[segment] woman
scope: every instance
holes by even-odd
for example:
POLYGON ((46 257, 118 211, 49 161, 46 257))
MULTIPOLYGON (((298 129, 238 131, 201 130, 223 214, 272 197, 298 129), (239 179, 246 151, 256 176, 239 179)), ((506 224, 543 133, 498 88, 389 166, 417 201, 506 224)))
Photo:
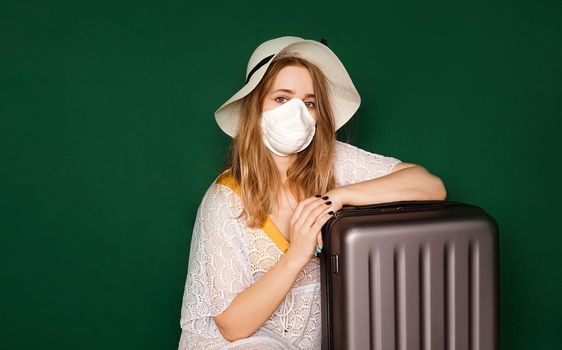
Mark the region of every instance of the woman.
POLYGON ((315 41, 292 37, 282 37, 260 44, 249 60, 246 85, 214 113, 218 124, 233 139, 228 166, 206 193, 197 214, 192 239, 189 266, 182 308, 180 349, 319 349, 321 332, 319 259, 314 256, 322 247, 320 228, 343 204, 360 205, 401 200, 444 199, 446 195, 442 181, 419 165, 402 162, 395 158, 371 153, 335 140, 335 132, 355 113, 360 103, 360 97, 343 65, 328 47, 315 41))

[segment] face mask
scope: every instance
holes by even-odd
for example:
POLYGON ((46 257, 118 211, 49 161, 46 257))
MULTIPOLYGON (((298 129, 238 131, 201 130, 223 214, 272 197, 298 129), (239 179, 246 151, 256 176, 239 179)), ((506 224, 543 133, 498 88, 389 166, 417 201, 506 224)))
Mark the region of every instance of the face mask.
POLYGON ((314 136, 316 129, 316 121, 310 114, 306 106, 303 101, 297 98, 293 99, 274 109, 263 112, 261 125, 262 129, 262 139, 267 148, 277 155, 284 156, 302 151, 310 144, 314 136))

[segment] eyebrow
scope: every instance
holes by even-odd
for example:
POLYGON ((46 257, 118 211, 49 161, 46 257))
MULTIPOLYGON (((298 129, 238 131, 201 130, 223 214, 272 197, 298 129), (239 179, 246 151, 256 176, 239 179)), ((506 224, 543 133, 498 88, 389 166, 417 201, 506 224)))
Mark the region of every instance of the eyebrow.
MULTIPOLYGON (((285 92, 290 94, 295 95, 295 92, 291 90, 287 89, 280 89, 273 91, 272 94, 278 92, 285 92)), ((315 95, 313 94, 307 94, 306 93, 305 98, 314 97, 315 99, 315 95)))

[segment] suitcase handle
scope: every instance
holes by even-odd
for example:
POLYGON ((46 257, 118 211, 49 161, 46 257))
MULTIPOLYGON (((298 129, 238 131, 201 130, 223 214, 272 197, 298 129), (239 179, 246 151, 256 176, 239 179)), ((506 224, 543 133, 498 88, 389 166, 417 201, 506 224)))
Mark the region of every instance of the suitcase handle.
POLYGON ((455 206, 462 205, 462 203, 456 201, 438 200, 408 200, 406 201, 398 201, 365 205, 361 206, 345 205, 343 206, 342 210, 349 211, 360 210, 372 210, 380 212, 390 212, 415 210, 417 211, 427 209, 434 209, 455 206))

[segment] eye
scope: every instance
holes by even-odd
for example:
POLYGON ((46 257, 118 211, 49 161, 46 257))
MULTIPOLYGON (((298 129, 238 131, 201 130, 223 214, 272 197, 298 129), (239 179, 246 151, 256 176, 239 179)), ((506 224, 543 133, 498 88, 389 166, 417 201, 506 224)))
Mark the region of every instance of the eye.
POLYGON ((285 97, 280 96, 280 97, 275 98, 275 101, 279 103, 284 103, 288 101, 285 97))
POLYGON ((314 108, 315 107, 315 103, 313 102, 304 102, 307 108, 310 109, 314 108))

